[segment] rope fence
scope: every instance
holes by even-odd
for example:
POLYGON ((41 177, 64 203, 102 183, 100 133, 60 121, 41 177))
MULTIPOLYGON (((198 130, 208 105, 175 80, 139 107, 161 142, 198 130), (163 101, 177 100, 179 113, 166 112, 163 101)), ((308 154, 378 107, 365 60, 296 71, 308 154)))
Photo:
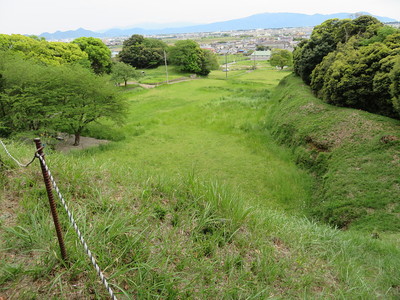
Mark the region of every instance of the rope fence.
POLYGON ((25 164, 20 163, 17 159, 12 156, 5 145, 1 139, 0 142, 0 143, 3 147, 6 153, 13 161, 17 163, 18 166, 23 167, 27 167, 31 164, 33 163, 33 162, 36 158, 36 152, 35 154, 31 161, 29 163, 25 164))
MULTIPOLYGON (((0 143, 3 147, 8 156, 12 159, 21 167, 28 167, 37 158, 39 159, 42 167, 47 173, 52 185, 58 196, 68 216, 69 220, 75 231, 78 237, 80 242, 83 246, 86 253, 95 269, 98 276, 110 295, 111 299, 117 300, 115 295, 106 278, 102 272, 87 244, 79 228, 74 219, 73 214, 70 210, 65 200, 58 187, 56 182, 49 169, 44 159, 44 155, 42 152, 43 146, 38 147, 32 160, 27 164, 22 164, 10 154, 4 143, 0 139, 0 143)), ((40 140, 35 139, 36 145, 40 144, 40 140)), ((64 254, 62 258, 65 258, 64 254)))

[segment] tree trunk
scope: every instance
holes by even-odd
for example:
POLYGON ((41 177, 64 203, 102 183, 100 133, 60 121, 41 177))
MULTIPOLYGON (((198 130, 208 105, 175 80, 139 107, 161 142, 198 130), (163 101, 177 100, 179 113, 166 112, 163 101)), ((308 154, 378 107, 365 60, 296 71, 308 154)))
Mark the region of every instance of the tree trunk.
POLYGON ((78 133, 75 133, 75 140, 73 146, 79 146, 80 142, 80 132, 76 132, 78 133))

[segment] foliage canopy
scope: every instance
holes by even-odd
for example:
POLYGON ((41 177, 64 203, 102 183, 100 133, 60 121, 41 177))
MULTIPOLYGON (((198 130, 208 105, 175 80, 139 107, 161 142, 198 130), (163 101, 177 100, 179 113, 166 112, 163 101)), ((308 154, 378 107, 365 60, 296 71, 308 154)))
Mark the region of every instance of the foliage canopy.
POLYGON ((199 75, 206 76, 210 73, 211 70, 218 68, 218 64, 216 56, 211 51, 202 49, 200 47, 195 41, 191 40, 183 40, 176 42, 175 46, 174 46, 169 49, 169 59, 171 63, 179 67, 181 71, 187 72, 191 72, 199 75))
POLYGON ((126 88, 127 84, 128 79, 136 79, 140 77, 141 73, 131 66, 122 62, 117 62, 113 64, 112 69, 112 77, 111 75, 112 80, 118 84, 122 81, 123 81, 126 88))
POLYGON ((47 65, 78 64, 89 67, 90 65, 88 54, 80 49, 77 45, 72 43, 52 42, 47 42, 47 41, 21 35, 12 34, 12 35, 0 34, 0 51, 10 51, 28 59, 33 59, 47 65))
POLYGON ((383 25, 376 19, 370 16, 361 16, 355 20, 345 19, 341 20, 337 19, 330 19, 315 27, 312 33, 310 40, 300 43, 294 52, 294 68, 296 73, 308 84, 311 82, 311 74, 314 69, 323 59, 326 55, 335 50, 339 43, 345 43, 353 36, 357 36, 361 38, 369 38, 373 36, 378 28, 383 25))
POLYGON ((88 124, 102 117, 108 117, 118 121, 123 116, 124 108, 124 100, 120 98, 114 86, 104 77, 97 76, 87 69, 78 65, 49 66, 38 64, 31 60, 26 60, 10 53, 0 53, 0 72, 1 76, 0 99, 1 135, 8 135, 21 131, 42 130, 57 130, 66 131, 75 135, 75 144, 79 144, 79 139, 82 132, 88 124))
POLYGON ((141 35, 134 34, 128 39, 124 41, 122 50, 118 56, 121 62, 122 62, 136 68, 155 68, 164 63, 164 52, 168 47, 165 43, 160 40, 149 38, 145 38, 141 35))
POLYGON ((394 66, 400 54, 400 30, 385 26, 371 16, 362 16, 354 20, 340 20, 334 19, 326 21, 315 28, 309 41, 303 41, 294 51, 294 70, 306 83, 310 85, 315 94, 327 102, 336 105, 357 108, 391 117, 400 118, 400 111, 396 103, 396 73, 394 66))
POLYGON ((101 74, 110 73, 112 64, 111 57, 111 51, 100 39, 91 37, 82 37, 74 40, 72 43, 78 45, 83 52, 87 53, 89 61, 90 61, 91 67, 96 74, 101 74))
POLYGON ((293 57, 292 53, 288 50, 282 49, 274 49, 272 52, 272 54, 270 60, 270 64, 279 68, 282 69, 286 66, 292 66, 293 62, 293 57))

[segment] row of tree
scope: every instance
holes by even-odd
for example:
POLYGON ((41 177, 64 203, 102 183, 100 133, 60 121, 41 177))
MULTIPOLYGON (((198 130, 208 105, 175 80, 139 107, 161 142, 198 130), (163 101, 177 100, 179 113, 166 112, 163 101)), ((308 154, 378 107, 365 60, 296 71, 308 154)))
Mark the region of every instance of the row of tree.
POLYGON ((218 69, 219 67, 216 55, 209 50, 201 49, 199 45, 194 41, 188 40, 177 41, 174 46, 169 47, 167 44, 160 40, 151 38, 145 38, 141 35, 134 35, 124 41, 122 50, 118 56, 121 62, 123 62, 136 68, 154 68, 164 64, 166 59, 171 64, 177 66, 180 71, 189 72, 204 76, 207 76, 211 70, 218 69))
MULTIPOLYGON (((132 35, 130 38, 124 41, 122 50, 118 56, 120 61, 136 68, 155 68, 165 63, 168 59, 168 63, 176 66, 183 72, 194 73, 198 75, 207 76, 211 70, 215 70, 219 68, 217 56, 211 51, 206 49, 201 49, 199 45, 193 40, 185 40, 177 41, 174 46, 169 46, 165 43, 157 39, 149 38, 145 38, 141 35, 132 35)), ((290 51, 281 49, 272 49, 271 65, 281 68, 288 66, 292 66, 293 62, 292 54, 290 51)), ((258 49, 269 49, 269 47, 258 45, 258 49)))
POLYGON ((205 75, 218 66, 215 56, 210 52, 202 50, 195 41, 179 41, 173 48, 156 39, 148 39, 136 34, 126 41, 117 61, 112 61, 110 49, 99 39, 82 37, 69 43, 49 42, 41 38, 18 35, 8 35, 0 34, 0 136, 6 136, 25 131, 61 131, 75 134, 75 145, 79 144, 81 134, 88 124, 104 117, 117 121, 123 120, 126 104, 114 84, 137 78, 142 74, 134 68, 147 68, 156 67, 164 62, 167 52, 170 63, 176 64, 180 70, 205 75))
POLYGON ((400 95, 399 91, 400 77, 400 30, 384 25, 376 19, 370 16, 362 16, 353 20, 347 19, 342 20, 336 19, 327 20, 320 25, 315 27, 309 40, 301 42, 294 52, 294 71, 302 78, 305 83, 309 84, 316 95, 327 102, 336 105, 357 108, 392 117, 400 118, 400 95))
MULTIPOLYGON (((30 37, 19 35, 2 35, 0 37, 0 136, 6 136, 26 131, 51 132, 60 131, 75 134, 75 145, 79 144, 81 134, 88 124, 97 120, 102 117, 107 117, 116 121, 121 120, 125 110, 125 102, 110 78, 117 82, 121 82, 120 65, 112 63, 111 52, 101 40, 94 38, 79 38, 69 43, 51 42, 35 37, 30 37), (108 76, 114 68, 116 72, 112 77, 108 76)), ((130 72, 130 78, 135 70, 131 66, 127 66, 130 72)))

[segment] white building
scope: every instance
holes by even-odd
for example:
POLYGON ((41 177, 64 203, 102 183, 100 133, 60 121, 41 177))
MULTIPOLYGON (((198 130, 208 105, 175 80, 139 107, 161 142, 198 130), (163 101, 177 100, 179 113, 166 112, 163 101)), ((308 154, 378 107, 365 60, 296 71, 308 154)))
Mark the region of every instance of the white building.
POLYGON ((267 51, 255 51, 250 55, 250 59, 253 60, 269 60, 271 56, 271 51, 269 50, 265 50, 267 51))

